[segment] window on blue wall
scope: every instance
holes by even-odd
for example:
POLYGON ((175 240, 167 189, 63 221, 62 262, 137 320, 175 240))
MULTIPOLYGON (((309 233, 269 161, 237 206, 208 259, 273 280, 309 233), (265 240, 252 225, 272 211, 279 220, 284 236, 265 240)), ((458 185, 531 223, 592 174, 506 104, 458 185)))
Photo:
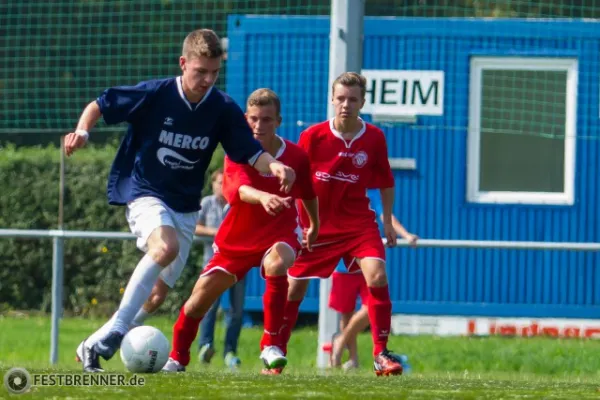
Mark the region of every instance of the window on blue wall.
POLYGON ((517 57, 473 57, 471 61, 467 183, 468 201, 481 203, 574 204, 574 181, 577 85, 577 59, 563 58, 517 57))

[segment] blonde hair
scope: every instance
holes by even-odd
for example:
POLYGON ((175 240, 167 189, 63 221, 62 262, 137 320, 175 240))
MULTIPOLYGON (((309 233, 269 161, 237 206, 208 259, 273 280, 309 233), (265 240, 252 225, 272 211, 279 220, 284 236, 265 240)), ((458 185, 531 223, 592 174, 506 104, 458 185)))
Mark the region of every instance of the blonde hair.
POLYGON ((249 97, 247 101, 247 108, 254 106, 262 106, 273 105, 275 108, 277 116, 281 115, 280 114, 281 106, 280 100, 276 93, 272 90, 267 88, 261 88, 254 91, 249 97))
POLYGON ((188 34, 183 42, 182 55, 189 59, 193 58, 206 57, 212 59, 222 57, 224 53, 219 37, 213 30, 207 29, 198 29, 188 34))
POLYGON ((367 82, 365 77, 355 72, 344 72, 336 78, 332 85, 332 93, 334 93, 336 85, 340 84, 347 87, 356 86, 360 88, 363 99, 366 93, 366 88, 367 82))

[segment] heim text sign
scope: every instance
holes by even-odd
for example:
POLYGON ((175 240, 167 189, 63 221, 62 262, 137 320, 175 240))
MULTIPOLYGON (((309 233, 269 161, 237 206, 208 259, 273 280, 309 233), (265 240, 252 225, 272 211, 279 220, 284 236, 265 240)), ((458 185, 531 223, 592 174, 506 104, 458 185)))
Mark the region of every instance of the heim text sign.
POLYGON ((444 89, 444 71, 395 70, 363 70, 362 74, 367 78, 367 87, 366 100, 362 112, 367 114, 393 116, 409 116, 422 115, 439 116, 443 115, 444 89))

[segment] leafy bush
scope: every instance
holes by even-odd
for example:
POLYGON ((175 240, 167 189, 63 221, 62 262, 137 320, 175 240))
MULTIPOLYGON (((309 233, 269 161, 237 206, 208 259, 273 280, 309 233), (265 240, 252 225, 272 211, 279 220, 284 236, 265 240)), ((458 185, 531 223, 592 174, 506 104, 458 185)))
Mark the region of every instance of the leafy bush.
MULTIPOLYGON (((0 228, 49 230, 58 228, 60 162, 60 150, 54 146, 29 148, 8 146, 0 149, 0 228)), ((135 241, 84 239, 64 239, 64 304, 66 312, 79 315, 98 314, 106 315, 112 313, 118 305, 123 289, 142 254, 135 246, 135 241)), ((65 160, 64 229, 90 231, 129 231, 125 216, 125 207, 108 206, 106 195, 106 180, 117 146, 116 142, 102 147, 90 147, 65 160)), ((0 238, 0 309, 21 309, 49 311, 51 306, 52 259, 53 244, 51 238, 0 238)), ((176 312, 191 291, 202 265, 202 246, 199 242, 193 249, 183 274, 161 310, 176 312)), ((222 165, 223 154, 220 148, 214 156, 207 174, 222 165)))

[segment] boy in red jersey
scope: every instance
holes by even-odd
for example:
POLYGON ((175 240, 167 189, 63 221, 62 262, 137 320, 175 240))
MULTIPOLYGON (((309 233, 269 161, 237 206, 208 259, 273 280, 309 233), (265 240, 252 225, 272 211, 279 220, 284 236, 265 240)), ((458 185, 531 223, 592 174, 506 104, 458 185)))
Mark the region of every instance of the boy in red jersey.
POLYGON ((275 132, 280 123, 280 102, 276 94, 268 89, 257 89, 248 99, 246 117, 256 139, 260 141, 264 149, 278 160, 296 171, 297 179, 288 198, 275 176, 255 172, 249 167, 236 164, 225 158, 223 192, 230 206, 215 238, 215 254, 206 266, 187 301, 182 308, 173 329, 172 351, 163 371, 183 371, 190 360, 190 347, 196 336, 199 322, 217 298, 238 280, 244 277, 251 268, 260 266, 262 275, 267 282, 263 298, 264 310, 264 333, 260 343, 261 355, 268 375, 269 370, 281 368, 288 363, 282 349, 281 333, 288 288, 287 271, 295 260, 298 252, 304 244, 309 251, 319 231, 318 202, 312 186, 309 160, 306 152, 296 145, 277 136, 275 132), (308 228, 304 240, 298 224, 298 214, 294 202, 295 197, 300 200, 307 214, 308 228))
MULTIPOLYGON (((332 342, 323 345, 323 351, 330 351, 330 367, 342 367, 346 370, 358 368, 358 352, 357 335, 369 326, 368 305, 368 288, 364 276, 360 270, 348 274, 345 263, 341 260, 332 276, 331 288, 328 307, 340 313, 340 331, 334 335, 332 342), (345 347, 349 350, 350 359, 342 365, 341 361, 345 347), (360 309, 355 313, 356 301, 360 297, 362 303, 360 309)), ((396 217, 392 214, 392 224, 397 234, 406 240, 411 246, 416 247, 418 236, 408 232, 396 217)), ((383 208, 381 202, 379 190, 372 189, 367 191, 370 202, 370 208, 374 210, 378 220, 383 222, 383 208)))
MULTIPOLYGON (((319 237, 311 252, 302 253, 288 272, 290 279, 285 315, 285 324, 282 333, 285 340, 284 351, 297 319, 299 306, 305 295, 310 278, 329 278, 341 258, 349 270, 360 268, 366 280, 369 292, 368 311, 373 340, 374 369, 377 375, 395 375, 403 373, 401 363, 397 356, 388 351, 387 344, 391 321, 391 304, 385 267, 385 252, 381 239, 374 211, 370 208, 366 191, 370 188, 380 189, 383 207, 383 230, 389 246, 396 246, 396 234, 392 224, 392 210, 394 198, 394 180, 389 164, 386 140, 382 130, 359 119, 359 113, 365 101, 366 79, 357 73, 347 72, 339 76, 334 82, 332 88, 332 100, 335 110, 335 118, 310 127, 301 134, 299 144, 309 155, 314 188, 319 198, 319 214, 321 222, 319 237)), ((308 226, 307 214, 301 213, 302 226, 308 226)))

